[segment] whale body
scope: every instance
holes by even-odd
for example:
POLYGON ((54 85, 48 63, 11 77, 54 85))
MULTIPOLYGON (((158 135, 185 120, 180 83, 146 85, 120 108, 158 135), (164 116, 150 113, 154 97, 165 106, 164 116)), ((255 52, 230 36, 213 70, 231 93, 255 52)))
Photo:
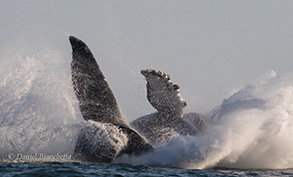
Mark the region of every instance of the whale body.
POLYGON ((86 123, 79 135, 74 152, 74 156, 78 159, 91 162, 106 163, 111 163, 117 158, 124 154, 138 156, 153 151, 154 148, 160 147, 166 144, 172 139, 181 135, 187 135, 196 136, 204 129, 205 123, 201 115, 196 113, 183 114, 183 109, 187 104, 182 98, 179 90, 180 86, 174 83, 170 80, 170 76, 163 72, 150 69, 140 71, 145 76, 147 83, 147 98, 150 103, 157 111, 157 112, 141 117, 131 122, 129 126, 123 116, 112 91, 93 55, 87 45, 83 41, 70 35, 69 39, 72 47, 72 61, 71 65, 72 75, 72 82, 74 90, 79 101, 79 107, 82 115, 86 123))

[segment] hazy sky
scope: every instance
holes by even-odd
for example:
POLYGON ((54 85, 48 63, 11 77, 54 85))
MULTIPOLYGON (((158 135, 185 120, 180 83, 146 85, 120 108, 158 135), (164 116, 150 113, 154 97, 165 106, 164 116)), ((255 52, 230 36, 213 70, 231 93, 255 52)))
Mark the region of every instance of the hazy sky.
POLYGON ((257 0, 253 1, 241 0, 148 0, 141 1, 133 0, 116 1, 112 0, 103 1, 85 0, 50 0, 45 1, 25 0, 2 0, 0 8, 0 50, 3 54, 8 52, 7 46, 20 46, 19 41, 26 41, 32 48, 37 46, 42 41, 46 41, 51 45, 53 50, 59 50, 65 53, 66 57, 70 58, 71 51, 67 36, 74 35, 87 43, 96 57, 110 84, 127 119, 131 120, 154 111, 147 101, 145 89, 145 81, 139 70, 147 68, 159 69, 171 75, 171 80, 180 85, 182 94, 189 105, 186 111, 193 111, 204 112, 218 105, 234 91, 251 82, 261 75, 271 70, 275 70, 279 75, 293 71, 293 1, 287 0, 257 0))

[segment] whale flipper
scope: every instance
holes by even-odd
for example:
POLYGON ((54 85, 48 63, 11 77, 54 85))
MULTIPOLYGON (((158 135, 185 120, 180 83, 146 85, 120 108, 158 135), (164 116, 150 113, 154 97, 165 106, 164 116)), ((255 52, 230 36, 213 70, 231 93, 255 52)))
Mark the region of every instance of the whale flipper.
POLYGON ((158 112, 141 117, 131 122, 130 125, 137 130, 140 134, 144 135, 151 144, 156 147, 160 147, 167 143, 172 139, 180 135, 188 135, 195 136, 202 132, 204 126, 204 122, 201 115, 196 113, 183 114, 183 109, 187 104, 182 98, 179 92, 179 86, 170 81, 170 76, 165 73, 158 70, 147 69, 140 72, 145 76, 147 83, 147 98, 151 104, 158 112))
POLYGON ((183 113, 183 109, 187 104, 182 98, 179 92, 179 90, 180 86, 170 81, 170 76, 163 72, 157 70, 147 69, 146 70, 142 70, 141 72, 145 77, 147 81, 147 97, 151 105, 160 112, 163 113, 170 115, 178 115, 183 113))
POLYGON ((72 61, 71 65, 73 86, 77 97, 79 101, 80 110, 85 120, 91 120, 99 122, 108 123, 112 123, 116 125, 125 124, 125 121, 118 106, 117 102, 104 76, 93 55, 90 50, 84 42, 72 36, 69 38, 72 46, 72 61))
MULTIPOLYGON (((128 125, 123 117, 114 95, 99 66, 90 50, 85 43, 76 37, 70 36, 69 38, 72 48, 72 63, 71 65, 73 86, 77 97, 79 101, 79 105, 83 118, 88 121, 88 120, 106 124, 116 133, 117 137, 122 136, 127 138, 127 144, 121 149, 114 147, 113 144, 106 146, 108 142, 91 143, 92 139, 100 128, 96 124, 92 123, 81 132, 76 145, 75 154, 83 157, 83 160, 92 161, 102 163, 108 163, 113 161, 114 159, 123 154, 131 154, 138 155, 152 150, 153 148, 145 139, 128 125), (102 154, 103 158, 100 158, 102 154)), ((117 143, 115 136, 113 142, 117 143)))

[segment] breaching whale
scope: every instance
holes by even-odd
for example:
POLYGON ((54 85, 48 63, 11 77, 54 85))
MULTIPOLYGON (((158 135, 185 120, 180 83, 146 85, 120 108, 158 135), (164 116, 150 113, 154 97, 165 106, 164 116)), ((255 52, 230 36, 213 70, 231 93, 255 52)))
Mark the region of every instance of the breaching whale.
POLYGON ((146 138, 154 147, 158 147, 162 146, 167 143, 172 139, 180 135, 189 135, 194 136, 199 134, 205 126, 205 122, 204 122, 201 114, 193 113, 183 114, 183 109, 188 104, 183 99, 180 93, 180 86, 172 82, 169 75, 161 71, 151 69, 150 69, 140 71, 145 77, 147 82, 146 86, 147 90, 147 98, 152 106, 157 110, 157 112, 141 117, 131 122, 130 125, 146 138))
POLYGON ((70 36, 69 38, 72 48, 72 61, 71 66, 73 87, 79 102, 79 106, 82 116, 86 121, 86 125, 81 131, 75 147, 74 156, 79 159, 85 161, 101 163, 109 163, 114 161, 118 157, 124 154, 133 155, 140 155, 152 151, 154 147, 136 131, 127 124, 122 114, 112 91, 93 55, 87 45, 82 41, 76 37, 70 36))

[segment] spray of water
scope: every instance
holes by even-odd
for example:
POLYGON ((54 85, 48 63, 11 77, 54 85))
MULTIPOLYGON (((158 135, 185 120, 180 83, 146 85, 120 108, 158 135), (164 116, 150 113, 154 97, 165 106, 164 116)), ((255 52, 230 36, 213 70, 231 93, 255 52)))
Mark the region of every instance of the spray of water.
POLYGON ((52 154, 72 154, 77 134, 80 129, 81 116, 79 112, 78 105, 71 85, 70 70, 70 58, 62 53, 51 49, 46 43, 39 43, 40 47, 33 47, 31 45, 22 44, 20 48, 11 47, 7 47, 9 54, 2 53, 1 57, 0 74, 0 145, 0 158, 7 158, 7 154, 31 154, 35 153, 52 154))
POLYGON ((207 168, 215 166, 219 166, 237 168, 293 168, 293 141, 292 137, 293 129, 293 75, 277 76, 275 72, 271 71, 258 79, 253 84, 247 85, 229 98, 224 100, 222 104, 206 115, 208 123, 207 128, 199 137, 181 136, 174 139, 167 145, 150 154, 137 158, 125 158, 133 163, 141 163, 158 166, 171 166, 187 168, 207 168))

